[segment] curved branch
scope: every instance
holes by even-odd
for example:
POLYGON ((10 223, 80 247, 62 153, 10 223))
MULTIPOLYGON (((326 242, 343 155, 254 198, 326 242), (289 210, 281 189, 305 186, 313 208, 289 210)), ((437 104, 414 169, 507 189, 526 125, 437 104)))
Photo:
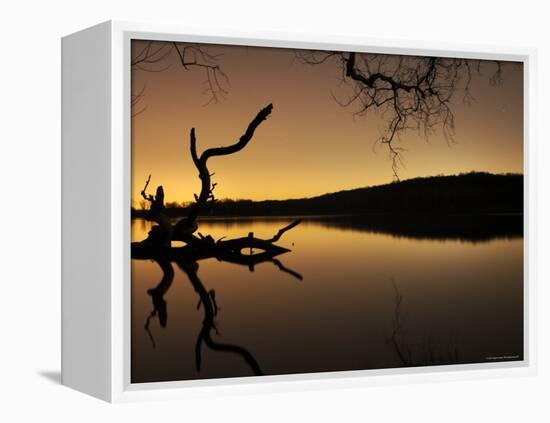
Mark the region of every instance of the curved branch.
MULTIPOLYGON (((204 82, 207 87, 205 91, 209 98, 204 105, 212 103, 218 103, 223 100, 228 93, 229 79, 218 63, 218 56, 208 52, 208 47, 198 44, 156 41, 148 41, 138 50, 139 46, 145 42, 136 39, 133 48, 131 63, 131 70, 150 73, 162 72, 171 67, 171 63, 166 63, 174 50, 175 51, 179 62, 184 71, 190 71, 194 68, 204 71, 204 82)), ((136 106, 144 97, 145 85, 139 93, 132 95, 132 106, 136 106)), ((131 113, 133 118, 145 111, 146 105, 137 111, 131 113)))
POLYGON ((180 220, 175 227, 175 239, 185 241, 191 240, 190 235, 197 229, 196 220, 204 207, 208 204, 209 200, 215 201, 213 190, 215 186, 211 182, 211 174, 207 166, 207 162, 210 157, 228 155, 235 153, 243 149, 251 140, 257 127, 271 114, 274 105, 270 104, 262 109, 250 123, 245 132, 236 143, 228 146, 210 148, 204 151, 200 157, 197 152, 195 128, 192 128, 190 132, 190 151, 194 163, 199 172, 199 177, 201 181, 201 190, 199 196, 195 195, 195 202, 191 207, 188 216, 180 220))
MULTIPOLYGON (((393 56, 367 53, 312 51, 297 53, 303 63, 311 65, 319 65, 333 58, 342 71, 342 82, 349 81, 351 90, 346 101, 336 101, 344 107, 355 105, 359 106, 354 115, 364 115, 372 111, 378 111, 387 122, 375 144, 380 143, 388 147, 394 178, 398 180, 398 171, 402 164, 401 149, 395 145, 401 134, 410 129, 416 130, 427 138, 434 133, 435 129, 440 127, 444 138, 449 143, 453 141, 454 131, 454 118, 451 102, 452 97, 461 87, 464 92, 464 101, 469 102, 472 98, 469 88, 472 81, 473 72, 481 75, 481 66, 485 61, 469 59, 438 57, 406 56, 393 56)), ((495 71, 489 82, 493 85, 500 83, 502 63, 497 61, 495 71)))
POLYGON ((256 129, 271 113, 273 108, 273 104, 270 104, 262 109, 250 123, 246 131, 237 142, 229 146, 211 148, 204 151, 199 160, 205 165, 208 158, 215 156, 229 155, 238 152, 244 148, 252 138, 256 129))
POLYGON ((281 261, 278 259, 274 258, 270 261, 282 271, 287 273, 300 280, 303 280, 303 276, 298 272, 291 269, 283 265, 281 261))
POLYGON ((294 221, 288 225, 280 229, 275 236, 274 235, 271 239, 265 240, 268 242, 277 242, 285 232, 293 228, 302 222, 301 221, 300 219, 294 221))
POLYGON ((145 183, 145 185, 141 192, 142 197, 146 200, 152 202, 154 201, 154 197, 152 195, 148 195, 146 194, 147 188, 150 182, 151 178, 151 174, 150 174, 147 179, 145 183))
POLYGON ((217 310, 217 306, 212 296, 206 289, 198 275, 198 264, 195 262, 189 262, 182 260, 176 261, 180 268, 186 274, 194 289, 199 296, 200 300, 199 304, 202 305, 204 312, 204 317, 201 330, 198 336, 195 347, 196 365, 197 370, 201 371, 201 347, 203 342, 214 351, 228 352, 236 354, 242 357, 249 366, 255 375, 263 375, 263 372, 253 355, 245 348, 235 345, 216 342, 211 335, 211 331, 216 329, 214 317, 215 318, 217 310))

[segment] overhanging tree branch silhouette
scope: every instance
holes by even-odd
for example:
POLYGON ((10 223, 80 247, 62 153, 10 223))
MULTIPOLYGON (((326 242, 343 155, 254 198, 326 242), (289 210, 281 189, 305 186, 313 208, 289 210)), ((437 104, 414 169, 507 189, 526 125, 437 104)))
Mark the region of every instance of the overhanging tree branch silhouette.
MULTIPOLYGON (((455 58, 415 56, 400 56, 366 53, 298 50, 297 55, 302 63, 313 65, 333 62, 341 69, 342 81, 349 84, 351 93, 343 99, 334 98, 342 106, 356 106, 355 116, 377 111, 384 121, 380 136, 373 145, 382 144, 386 146, 391 160, 394 179, 399 180, 399 170, 403 165, 402 154, 405 150, 399 143, 401 135, 408 130, 414 129, 428 138, 439 128, 445 140, 450 143, 454 141, 455 121, 452 105, 452 99, 457 91, 463 91, 463 100, 468 103, 473 99, 470 88, 473 77, 481 74, 482 68, 491 63, 494 68, 489 80, 492 85, 501 84, 503 62, 455 58)), ((229 79, 218 63, 219 54, 212 54, 208 46, 192 43, 149 41, 134 52, 131 63, 132 71, 161 72, 172 66, 166 61, 174 53, 183 70, 199 69, 204 72, 204 92, 208 98, 205 104, 217 103, 224 99, 228 92, 229 79)), ((143 104, 146 88, 145 84, 140 90, 132 94, 132 117, 146 111, 143 104)))
MULTIPOLYGON (((229 79, 218 63, 219 55, 211 53, 208 47, 200 44, 156 41, 149 41, 144 43, 143 47, 135 52, 131 60, 131 71, 140 71, 152 73, 162 72, 170 68, 171 64, 166 62, 171 55, 175 54, 181 67, 186 71, 199 68, 204 74, 204 93, 208 98, 204 105, 221 102, 228 93, 229 79)), ((134 117, 144 112, 147 106, 143 104, 146 91, 146 84, 140 90, 132 94, 131 98, 132 116, 134 117)))
MULTIPOLYGON (((457 58, 402 56, 347 52, 315 51, 298 51, 297 56, 304 64, 319 65, 333 60, 341 68, 343 82, 351 83, 351 94, 343 100, 336 99, 341 106, 357 106, 356 115, 364 115, 372 111, 378 111, 384 119, 385 125, 377 142, 387 146, 392 163, 393 177, 399 181, 398 171, 402 163, 402 154, 404 148, 396 144, 402 134, 409 129, 415 129, 426 137, 432 135, 436 128, 440 128, 446 141, 452 143, 455 130, 455 119, 451 103, 454 94, 461 88, 464 94, 463 99, 467 103, 471 101, 470 85, 474 74, 481 74, 482 61, 457 58)), ((502 62, 492 62, 496 68, 489 80, 492 85, 500 84, 502 75, 502 62)))

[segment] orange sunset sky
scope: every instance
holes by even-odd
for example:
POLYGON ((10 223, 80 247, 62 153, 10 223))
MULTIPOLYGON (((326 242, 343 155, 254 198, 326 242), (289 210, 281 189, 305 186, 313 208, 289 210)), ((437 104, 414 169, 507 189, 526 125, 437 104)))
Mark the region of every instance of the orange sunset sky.
MULTIPOLYGON (((239 154, 209 159, 209 168, 215 174, 216 198, 278 199, 308 197, 335 191, 392 182, 392 171, 387 149, 382 144, 372 149, 384 122, 383 117, 374 113, 354 118, 355 107, 341 107, 332 96, 343 99, 350 90, 341 82, 341 74, 334 61, 312 66, 297 62, 293 50, 229 46, 210 46, 210 53, 220 54, 217 61, 229 78, 228 94, 221 103, 204 106, 210 97, 204 91, 205 73, 199 68, 182 69, 175 51, 164 59, 161 72, 132 71, 132 93, 136 94, 144 89, 139 108, 146 108, 132 119, 132 198, 134 206, 139 203, 141 190, 148 175, 152 175, 150 193, 158 185, 164 185, 166 201, 191 201, 201 185, 189 153, 189 130, 195 126, 199 155, 205 148, 235 143, 258 111, 271 102, 274 107, 271 116, 259 126, 252 141, 239 154)), ((523 172, 523 71, 520 63, 503 67, 503 84, 492 87, 488 81, 493 65, 488 63, 482 67, 484 75, 473 79, 470 90, 476 100, 469 106, 463 103, 461 90, 454 96, 453 107, 456 125, 455 143, 448 145, 439 130, 427 140, 412 130, 404 134, 399 145, 407 149, 399 175, 401 179, 440 174, 453 174, 475 170, 494 172, 523 172)), ((133 41, 134 55, 139 49, 141 41, 133 41)))

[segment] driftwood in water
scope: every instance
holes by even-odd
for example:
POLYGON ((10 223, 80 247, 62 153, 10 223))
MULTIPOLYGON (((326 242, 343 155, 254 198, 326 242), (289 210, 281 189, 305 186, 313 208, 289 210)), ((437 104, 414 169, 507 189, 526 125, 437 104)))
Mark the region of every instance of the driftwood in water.
POLYGON ((257 128, 272 113, 273 107, 271 103, 258 113, 238 141, 228 146, 211 148, 204 151, 200 156, 197 152, 197 141, 194 127, 190 133, 190 151, 193 161, 199 173, 199 178, 201 182, 201 190, 199 195, 195 195, 195 203, 191 206, 188 216, 184 217, 173 226, 164 212, 164 191, 162 186, 158 187, 155 196, 146 194, 151 178, 150 174, 141 193, 144 199, 150 203, 150 209, 147 219, 159 224, 152 228, 147 239, 141 242, 132 244, 132 257, 152 257, 156 255, 158 250, 168 249, 167 256, 184 257, 188 260, 194 260, 211 257, 239 264, 245 264, 253 267, 255 261, 272 258, 289 250, 275 244, 285 232, 300 224, 300 220, 295 221, 280 230, 270 239, 257 238, 250 232, 248 236, 235 239, 214 241, 211 236, 204 236, 197 231, 199 226, 197 220, 200 214, 214 204, 215 200, 214 191, 216 184, 211 181, 212 174, 208 168, 208 159, 212 157, 228 155, 241 151, 251 140, 257 128), (243 254, 243 249, 256 250, 262 250, 253 260, 250 255, 243 254), (171 248, 171 241, 185 241, 185 247, 171 248))
POLYGON ((158 316, 161 326, 165 326, 167 322, 167 306, 163 296, 169 288, 174 277, 172 261, 185 273, 199 297, 198 307, 204 309, 204 318, 195 349, 197 371, 201 368, 201 353, 203 344, 216 351, 233 353, 241 356, 250 367, 254 374, 259 375, 264 374, 256 360, 248 350, 236 345, 219 343, 212 338, 212 330, 217 331, 214 320, 218 310, 214 291, 207 291, 198 275, 198 260, 211 258, 248 267, 250 271, 254 271, 255 266, 261 263, 271 263, 281 270, 301 280, 302 276, 297 272, 286 267, 276 257, 291 250, 275 244, 286 232, 299 224, 301 220, 296 220, 281 229, 272 237, 268 239, 256 238, 252 232, 240 238, 214 240, 212 236, 197 232, 199 226, 197 220, 201 214, 215 203, 214 191, 216 184, 211 181, 212 174, 206 165, 210 157, 229 155, 242 150, 251 140, 257 128, 270 114, 274 106, 270 104, 257 114, 239 140, 232 145, 207 149, 199 156, 197 152, 197 143, 194 127, 190 133, 190 151, 201 181, 201 190, 199 195, 195 195, 195 200, 188 215, 173 226, 164 212, 164 190, 162 186, 158 187, 155 196, 147 194, 147 188, 151 179, 149 175, 141 194, 151 205, 146 219, 157 223, 151 230, 147 239, 131 244, 131 255, 133 259, 146 259, 155 261, 160 267, 164 275, 157 287, 148 291, 153 303, 153 309, 144 325, 154 345, 154 339, 149 327, 151 319, 158 316), (181 247, 172 247, 171 242, 177 240, 186 243, 181 247))
MULTIPOLYGON (((274 260, 274 258, 291 250, 274 244, 272 240, 279 240, 285 232, 299 224, 301 220, 296 220, 282 229, 272 238, 266 240, 254 237, 251 232, 250 236, 214 242, 212 237, 194 237, 194 241, 180 247, 160 247, 155 243, 147 240, 131 243, 131 256, 135 259, 151 259, 156 260, 159 255, 171 261, 196 261, 209 258, 215 258, 222 261, 248 266, 250 270, 254 270, 254 266, 263 262, 271 262, 281 268, 280 262, 274 260), (261 250, 254 254, 246 254, 246 250, 261 250)), ((291 274, 301 279, 296 272, 286 270, 291 274)))

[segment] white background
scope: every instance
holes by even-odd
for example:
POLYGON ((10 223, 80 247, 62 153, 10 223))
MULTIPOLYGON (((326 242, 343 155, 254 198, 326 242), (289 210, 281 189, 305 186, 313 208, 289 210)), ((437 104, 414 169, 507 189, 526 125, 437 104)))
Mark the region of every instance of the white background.
POLYGON ((418 1, 335 1, 261 0, 189 1, 135 0, 78 2, 74 1, 4 1, 1 6, 0 73, 0 195, 2 199, 0 237, 1 261, 0 284, 0 421, 92 421, 163 422, 195 419, 203 421, 336 421, 357 420, 413 422, 498 421, 550 421, 549 314, 548 281, 548 223, 545 217, 550 215, 546 181, 550 175, 548 162, 550 79, 550 11, 545 1, 418 1), (261 29, 420 40, 430 40, 537 47, 539 51, 538 110, 539 123, 534 135, 538 138, 539 200, 538 253, 539 257, 538 288, 539 375, 535 377, 308 392, 111 405, 59 386, 60 352, 60 36, 109 19, 163 22, 233 28, 261 29))

